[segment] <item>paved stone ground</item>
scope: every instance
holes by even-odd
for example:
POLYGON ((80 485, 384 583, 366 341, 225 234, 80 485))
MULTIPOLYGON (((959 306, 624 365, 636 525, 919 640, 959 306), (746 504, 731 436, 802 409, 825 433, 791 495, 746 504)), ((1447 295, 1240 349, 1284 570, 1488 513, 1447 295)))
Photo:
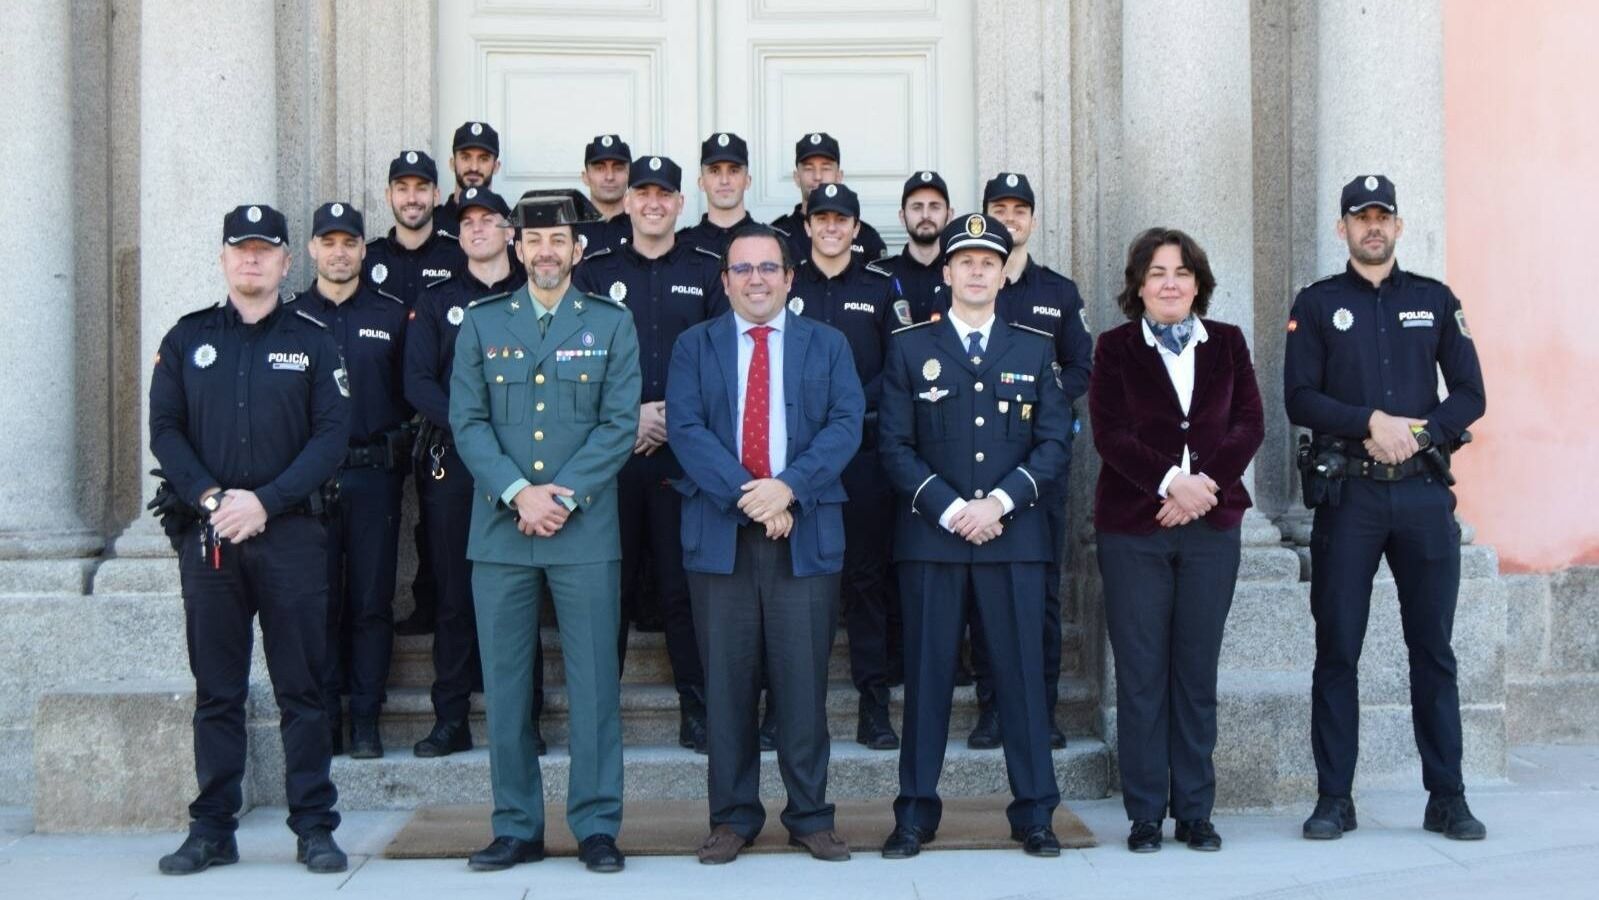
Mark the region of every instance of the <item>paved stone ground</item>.
POLYGON ((486 875, 470 873, 460 861, 390 861, 378 856, 409 815, 399 811, 349 814, 337 835, 353 859, 350 873, 315 877, 292 863, 295 841, 283 825, 283 809, 257 809, 246 817, 239 833, 242 863, 186 879, 158 876, 155 860, 180 842, 181 834, 98 837, 33 834, 27 810, 0 808, 0 882, 5 896, 41 900, 48 898, 308 897, 323 894, 378 898, 422 897, 588 900, 646 897, 656 900, 750 897, 770 900, 862 897, 874 900, 1021 900, 1094 897, 1263 897, 1276 898, 1591 897, 1599 895, 1599 746, 1526 746, 1514 748, 1507 782, 1471 787, 1470 803, 1491 830, 1487 842, 1456 844, 1419 828, 1425 797, 1419 790, 1374 792, 1358 796, 1361 828, 1337 843, 1313 844, 1298 837, 1303 808, 1223 815, 1215 820, 1228 845, 1220 854, 1199 854, 1170 843, 1158 855, 1134 856, 1122 847, 1126 826, 1118 798, 1073 805, 1104 843, 1100 848, 1065 853, 1059 860, 1035 860, 1013 851, 926 852, 914 861, 891 862, 865 854, 846 864, 822 864, 797 855, 747 857, 720 869, 699 866, 689 857, 632 859, 621 876, 592 876, 568 858, 486 875))

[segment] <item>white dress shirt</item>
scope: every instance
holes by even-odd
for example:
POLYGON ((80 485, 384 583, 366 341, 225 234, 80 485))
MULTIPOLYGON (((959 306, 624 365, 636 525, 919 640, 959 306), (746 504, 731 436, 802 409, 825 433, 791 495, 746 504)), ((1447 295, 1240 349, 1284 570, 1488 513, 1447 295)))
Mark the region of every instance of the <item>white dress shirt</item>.
MULTIPOLYGON (((1174 354, 1164 345, 1157 341, 1147 321, 1139 318, 1146 345, 1156 348, 1166 369, 1185 416, 1190 412, 1195 375, 1195 359, 1198 345, 1208 340, 1208 335, 1201 320, 1196 317, 1194 334, 1179 354, 1174 354)), ((1170 484, 1179 474, 1191 474, 1189 449, 1185 442, 1180 466, 1172 466, 1162 480, 1158 488, 1159 497, 1165 498, 1170 484)))
MULTIPOLYGON (((947 319, 955 329, 960 344, 963 350, 968 347, 970 335, 974 332, 980 334, 979 347, 985 351, 996 318, 992 313, 981 326, 975 327, 968 325, 952 314, 947 319)), ((939 517, 939 525, 952 533, 951 521, 968 502, 966 499, 957 497, 939 517)), ((1000 502, 1003 508, 1003 514, 1009 514, 1015 507, 1014 502, 1003 489, 994 489, 987 494, 1000 502)))
MULTIPOLYGON (((786 467, 787 419, 784 388, 783 333, 786 322, 786 310, 782 310, 773 320, 763 324, 773 329, 766 337, 769 363, 769 416, 768 447, 771 473, 774 477, 786 467)), ((739 459, 743 459, 743 424, 749 371, 755 348, 755 338, 748 333, 757 324, 740 317, 735 311, 733 315, 738 335, 737 352, 737 406, 735 422, 736 451, 739 459)))

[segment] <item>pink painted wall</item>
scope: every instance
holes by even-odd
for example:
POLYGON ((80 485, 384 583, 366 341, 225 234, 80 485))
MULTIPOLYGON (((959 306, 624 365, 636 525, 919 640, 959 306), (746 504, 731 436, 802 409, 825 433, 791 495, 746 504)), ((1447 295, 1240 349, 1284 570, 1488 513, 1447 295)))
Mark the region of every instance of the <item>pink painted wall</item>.
POLYGON ((1505 571, 1546 571, 1583 563, 1599 563, 1599 99, 1599 4, 1588 0, 1444 0, 1448 281, 1461 299, 1485 369, 1488 414, 1473 430, 1477 441, 1457 458, 1461 515, 1477 528, 1477 542, 1496 545, 1505 571))

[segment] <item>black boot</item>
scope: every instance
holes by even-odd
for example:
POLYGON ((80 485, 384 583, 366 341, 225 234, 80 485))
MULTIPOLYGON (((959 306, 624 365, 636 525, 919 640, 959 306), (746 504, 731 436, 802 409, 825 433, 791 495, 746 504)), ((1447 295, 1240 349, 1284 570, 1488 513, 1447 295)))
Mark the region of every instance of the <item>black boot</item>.
POLYGON ((1441 833, 1453 840, 1483 840, 1486 836, 1486 827, 1471 812, 1463 795, 1445 795, 1431 794, 1425 810, 1423 828, 1430 832, 1441 833))
POLYGON ((413 751, 415 756, 421 758, 434 758, 472 749, 473 744, 468 724, 465 720, 449 722, 437 720, 428 736, 414 745, 413 751))
POLYGON ((991 706, 980 707, 978 722, 967 739, 967 746, 971 749, 992 749, 1000 746, 1001 738, 999 717, 996 709, 991 706))
POLYGON ((702 699, 691 693, 680 696, 680 714, 679 745, 702 755, 708 753, 708 741, 706 727, 706 712, 702 699))
POLYGON ((1310 840, 1332 840, 1341 838, 1345 832, 1356 830, 1357 824, 1355 806, 1350 798, 1321 795, 1311 815, 1303 824, 1302 830, 1303 837, 1310 840))
POLYGON ((358 717, 352 719, 352 729, 350 749, 350 758, 355 759, 373 759, 383 757, 384 752, 379 733, 377 717, 358 717))
POLYGON ((177 851, 162 857, 158 864, 159 871, 166 875, 184 875, 197 873, 215 865, 225 865, 237 863, 239 858, 235 840, 232 836, 222 839, 213 839, 190 834, 177 851))
POLYGON ((326 828, 314 828, 298 838, 296 861, 304 864, 310 872, 319 874, 345 872, 348 867, 348 860, 346 855, 334 840, 331 831, 326 828))
POLYGON ((873 750, 891 750, 900 748, 900 741, 892 726, 889 713, 889 696, 886 688, 870 688, 860 694, 858 706, 857 742, 873 750))

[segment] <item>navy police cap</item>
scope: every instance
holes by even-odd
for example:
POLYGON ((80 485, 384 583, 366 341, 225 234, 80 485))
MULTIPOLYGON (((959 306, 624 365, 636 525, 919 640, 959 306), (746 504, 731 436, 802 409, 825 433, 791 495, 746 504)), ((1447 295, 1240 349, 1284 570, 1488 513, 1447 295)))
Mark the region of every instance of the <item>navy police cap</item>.
POLYGON ((313 237, 320 237, 331 232, 343 232, 364 240, 364 217, 356 208, 347 203, 335 201, 323 204, 313 212, 313 237))
POLYGON ((584 158, 585 166, 596 161, 613 160, 630 163, 632 158, 628 144, 615 134, 596 135, 585 147, 584 158))
POLYGON ((288 238, 286 219, 283 214, 266 204, 240 205, 224 216, 223 237, 227 244, 236 245, 248 240, 262 240, 277 245, 284 245, 288 238))
POLYGON ((840 149, 837 140, 825 132, 815 132, 803 136, 796 144, 795 161, 797 165, 806 159, 815 156, 821 156, 841 163, 840 149))
POLYGON ((1343 187, 1340 202, 1340 216, 1357 213, 1370 206, 1379 206, 1391 213, 1397 213, 1396 195, 1395 186, 1385 175, 1366 175, 1357 177, 1343 187))
POLYGON ((426 152, 418 150, 403 151, 390 163, 388 179, 391 183, 402 177, 413 176, 420 177, 431 183, 437 184, 437 168, 435 162, 426 152))
POLYGON ((983 196, 983 204, 985 208, 991 203, 1003 199, 1014 199, 1022 201, 1031 207, 1036 205, 1033 191, 1026 176, 1020 173, 1000 172, 985 184, 983 196))
POLYGON ((500 142, 498 132, 488 123, 476 121, 467 121, 457 128, 454 134, 452 144, 452 153, 469 148, 483 149, 497 157, 500 155, 500 142))
POLYGON ((1002 260, 1007 259, 1013 245, 1008 228, 996 218, 980 213, 973 213, 955 219, 943 232, 941 238, 943 257, 946 263, 954 253, 962 250, 977 249, 988 250, 998 254, 1002 260))

